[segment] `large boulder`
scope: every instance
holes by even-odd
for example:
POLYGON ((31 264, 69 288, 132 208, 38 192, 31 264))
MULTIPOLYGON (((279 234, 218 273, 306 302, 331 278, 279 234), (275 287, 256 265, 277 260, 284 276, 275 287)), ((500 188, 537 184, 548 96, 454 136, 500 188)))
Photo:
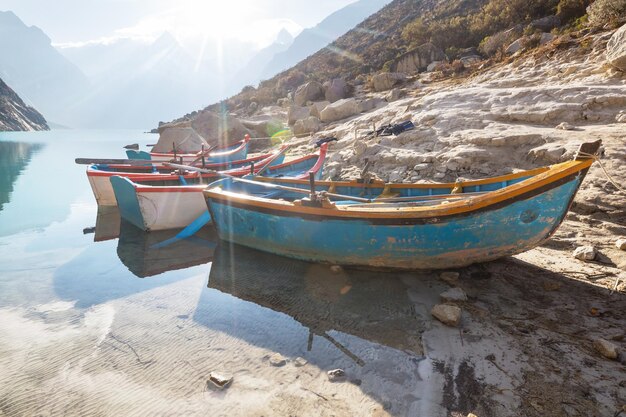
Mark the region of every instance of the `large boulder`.
POLYGON ((521 50, 523 47, 524 38, 519 38, 510 44, 507 48, 505 52, 508 54, 513 54, 521 50))
POLYGON ((304 106, 308 101, 312 101, 319 100, 324 98, 324 92, 323 88, 321 84, 315 81, 311 81, 300 86, 295 92, 294 97, 294 101, 296 105, 300 106, 304 106))
POLYGON ((406 80, 406 75, 403 73, 381 73, 373 76, 372 81, 372 85, 375 91, 379 92, 389 90, 398 85, 403 84, 406 80))
POLYGON ((613 66, 621 70, 626 72, 626 24, 625 24, 613 34, 609 41, 607 45, 607 49, 606 54, 608 62, 613 66))
POLYGON ((543 32, 548 32, 557 27, 561 26, 561 21, 559 17, 555 15, 551 15, 532 21, 529 26, 535 29, 537 29, 543 32))
POLYGON ((299 135, 311 133, 314 133, 320 130, 320 120, 314 116, 310 116, 305 119, 297 120, 292 129, 292 130, 295 135, 299 135))
POLYGON ((191 128, 205 140, 210 145, 218 145, 228 144, 243 139, 246 134, 251 134, 251 131, 244 127, 239 119, 228 113, 216 113, 208 110, 200 113, 191 120, 186 120, 179 122, 166 124, 159 126, 159 133, 163 133, 166 129, 174 127, 181 128, 191 128))
POLYGON ((444 51, 440 48, 429 42, 419 46, 403 54, 396 59, 392 67, 395 72, 410 74, 422 71, 425 71, 429 64, 435 61, 442 61, 446 59, 444 51))
POLYGON ((331 122, 344 119, 359 113, 360 112, 358 102, 353 98, 346 99, 340 100, 327 106, 321 111, 320 115, 323 122, 331 122))
POLYGON ((269 137, 281 130, 283 130, 283 123, 279 120, 269 117, 259 120, 241 120, 243 126, 255 133, 257 137, 269 137))
POLYGON ((330 101, 318 101, 320 102, 315 102, 310 105, 309 107, 310 111, 310 115, 320 118, 320 114, 322 110, 330 104, 331 104, 330 101))
POLYGON ((348 94, 348 88, 347 84, 343 78, 337 78, 330 81, 325 82, 323 86, 325 98, 328 101, 332 103, 333 102, 346 98, 348 94))
POLYGON ((189 126, 181 125, 170 127, 166 127, 160 131, 159 140, 152 149, 153 152, 172 152, 174 145, 178 153, 191 153, 200 151, 204 146, 204 149, 208 149, 209 145, 194 129, 189 126))
POLYGON ((291 126, 298 120, 306 118, 310 115, 310 109, 307 107, 303 107, 295 105, 291 105, 288 110, 288 124, 291 126))
POLYGON ((367 98, 357 103, 359 104, 358 105, 359 111, 361 113, 368 112, 375 109, 379 106, 383 104, 384 104, 384 100, 383 100, 379 98, 367 98))

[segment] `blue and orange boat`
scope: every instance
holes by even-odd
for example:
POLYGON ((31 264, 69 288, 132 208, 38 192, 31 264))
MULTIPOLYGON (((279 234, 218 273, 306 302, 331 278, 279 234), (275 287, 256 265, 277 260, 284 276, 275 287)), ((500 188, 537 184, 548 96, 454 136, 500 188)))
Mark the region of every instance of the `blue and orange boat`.
POLYGON ((489 179, 445 184, 403 184, 387 185, 352 182, 311 182, 309 191, 300 181, 285 186, 230 178, 213 183, 204 192, 214 226, 222 240, 297 259, 342 265, 408 269, 439 269, 457 267, 488 261, 530 250, 549 238, 562 222, 601 144, 597 142, 582 144, 574 160, 558 164, 489 179))
POLYGON ((149 175, 141 177, 133 177, 111 176, 110 182, 122 218, 144 231, 152 231, 183 228, 198 220, 204 224, 210 221, 202 192, 208 184, 226 176, 243 176, 253 172, 257 179, 262 174, 263 178, 281 182, 289 178, 304 178, 313 172, 317 179, 321 177, 327 151, 327 144, 323 144, 320 148, 319 152, 283 162, 285 148, 274 155, 272 160, 264 162, 262 166, 246 166, 231 170, 218 172, 201 169, 190 177, 176 175, 164 176, 149 175))

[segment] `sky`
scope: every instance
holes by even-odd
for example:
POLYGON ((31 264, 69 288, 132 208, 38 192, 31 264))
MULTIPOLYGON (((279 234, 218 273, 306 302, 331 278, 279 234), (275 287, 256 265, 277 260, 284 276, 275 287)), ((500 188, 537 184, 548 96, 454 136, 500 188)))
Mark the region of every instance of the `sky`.
POLYGON ((284 28, 294 35, 305 28, 314 26, 325 17, 356 0, 228 0, 217 1, 207 0, 0 0, 0 10, 11 10, 27 24, 40 27, 57 46, 77 46, 89 42, 111 42, 120 38, 127 38, 152 40, 165 31, 172 33, 182 44, 191 43, 203 38, 230 39, 253 43, 262 48, 272 42, 280 30, 284 28))

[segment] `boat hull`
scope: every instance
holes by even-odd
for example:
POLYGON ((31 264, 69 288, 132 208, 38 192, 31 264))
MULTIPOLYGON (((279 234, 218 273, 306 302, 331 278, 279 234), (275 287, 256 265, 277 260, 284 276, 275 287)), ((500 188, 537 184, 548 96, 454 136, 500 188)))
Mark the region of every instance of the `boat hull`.
POLYGON ((551 235, 563 220, 586 171, 581 171, 566 180, 551 184, 548 188, 480 210, 437 218, 412 218, 399 216, 395 219, 349 218, 310 215, 289 211, 274 210, 260 205, 248 205, 215 196, 209 196, 207 201, 213 222, 221 239, 271 253, 303 260, 336 264, 385 268, 416 269, 441 269, 466 266, 524 252, 537 246, 551 235))
POLYGON ((115 190, 115 198, 117 199, 121 217, 141 229, 147 231, 152 231, 184 228, 191 223, 206 211, 206 204, 202 192, 206 185, 179 187, 143 187, 124 177, 114 176, 109 179, 115 190))

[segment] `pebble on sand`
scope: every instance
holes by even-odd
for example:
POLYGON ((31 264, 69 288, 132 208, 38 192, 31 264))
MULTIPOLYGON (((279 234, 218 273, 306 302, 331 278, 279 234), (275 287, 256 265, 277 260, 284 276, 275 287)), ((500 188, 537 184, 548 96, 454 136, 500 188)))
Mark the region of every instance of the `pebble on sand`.
POLYGON ((440 273, 439 278, 450 285, 454 286, 458 284, 458 280, 460 275, 458 272, 450 271, 447 271, 440 273))
POLYGON ((330 268, 331 272, 337 274, 342 272, 343 268, 339 265, 332 265, 330 268))
POLYGON ((210 382, 216 387, 220 389, 224 389, 228 387, 231 383, 233 381, 233 377, 231 376, 226 376, 222 374, 215 372, 211 372, 209 376, 209 382, 210 382))
POLYGON ((593 345, 596 350, 605 357, 609 359, 617 359, 618 355, 618 349, 616 345, 602 338, 597 338, 599 339, 594 340, 593 345))
POLYGON ((616 247, 621 250, 625 250, 626 252, 626 239, 618 239, 616 242, 616 247))
POLYGON ((462 302, 467 301, 468 298, 465 292, 461 288, 457 287, 453 287, 444 292, 440 294, 440 298, 445 302, 462 302))
POLYGON ((294 364, 296 367, 300 367, 305 366, 308 362, 307 360, 301 357, 296 357, 294 360, 294 364))
POLYGON ((461 316, 461 310, 458 306, 443 304, 439 304, 432 307, 431 313, 434 317, 443 323, 449 326, 456 327, 459 323, 461 316))
POLYGON ((582 246, 576 248, 573 253, 573 256, 577 259, 585 261, 590 261, 596 258, 597 253, 595 248, 591 246, 582 246))
POLYGON ((286 359, 279 353, 274 353, 274 354, 270 356, 269 361, 271 366, 279 367, 284 366, 286 363, 286 359))
POLYGON ((335 369, 327 372, 328 377, 330 382, 338 382, 342 381, 346 379, 346 374, 344 370, 340 369, 335 369))
POLYGON ((563 122, 556 126, 556 129, 561 130, 575 130, 576 128, 572 125, 567 122, 563 122))

